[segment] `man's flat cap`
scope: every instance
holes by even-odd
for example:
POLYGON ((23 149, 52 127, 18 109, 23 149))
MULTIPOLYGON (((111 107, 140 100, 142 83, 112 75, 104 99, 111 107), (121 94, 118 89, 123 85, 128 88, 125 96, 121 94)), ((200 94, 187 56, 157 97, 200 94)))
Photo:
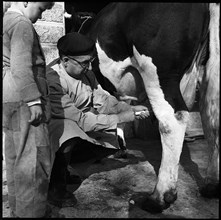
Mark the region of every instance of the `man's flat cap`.
POLYGON ((93 40, 86 36, 76 32, 72 32, 65 35, 60 38, 57 43, 57 47, 60 53, 64 55, 71 56, 78 56, 90 54, 94 50, 95 46, 95 44, 93 40))

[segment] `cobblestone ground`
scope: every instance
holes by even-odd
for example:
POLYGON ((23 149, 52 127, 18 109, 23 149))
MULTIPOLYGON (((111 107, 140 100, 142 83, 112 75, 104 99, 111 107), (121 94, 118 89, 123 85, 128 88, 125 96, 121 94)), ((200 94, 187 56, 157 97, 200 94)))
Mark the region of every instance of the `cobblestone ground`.
MULTIPOLYGON (((144 198, 146 193, 151 192, 154 188, 156 180, 156 172, 160 166, 161 154, 160 141, 144 141, 136 139, 127 139, 128 155, 127 159, 105 158, 99 164, 95 164, 89 167, 78 167, 77 171, 81 173, 84 178, 84 180, 78 189, 73 192, 78 202, 75 207, 64 208, 60 209, 56 207, 51 206, 54 217, 60 215, 67 218, 199 218, 208 219, 212 218, 219 219, 219 199, 206 199, 201 197, 198 190, 198 186, 205 174, 208 156, 208 150, 206 142, 203 138, 184 145, 180 162, 178 186, 178 200, 166 210, 159 214, 151 214, 144 210, 140 205, 140 201, 144 198)), ((7 196, 7 190, 4 163, 3 166, 3 217, 9 217, 9 210, 7 196)), ((69 190, 73 191, 76 186, 69 186, 69 190)))

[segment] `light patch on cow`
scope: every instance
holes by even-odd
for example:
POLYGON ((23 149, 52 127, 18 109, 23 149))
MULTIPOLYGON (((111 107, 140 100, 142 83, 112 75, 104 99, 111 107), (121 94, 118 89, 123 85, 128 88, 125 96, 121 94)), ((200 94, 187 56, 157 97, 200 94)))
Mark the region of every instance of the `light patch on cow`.
POLYGON ((117 62, 108 57, 105 52, 104 52, 100 46, 98 40, 96 43, 96 47, 99 60, 99 67, 101 72, 105 77, 109 79, 111 83, 115 86, 117 90, 120 90, 123 74, 126 68, 132 64, 130 59, 129 57, 122 61, 119 61, 117 62))
POLYGON ((209 45, 209 59, 206 65, 205 71, 203 71, 199 81, 200 87, 200 100, 199 104, 202 121, 203 128, 205 136, 208 142, 210 149, 209 161, 207 171, 207 177, 215 182, 219 180, 219 154, 220 142, 219 138, 220 114, 220 5, 215 3, 211 3, 209 8, 210 12, 210 17, 209 32, 210 36, 209 45))
POLYGON ((133 50, 134 54, 132 61, 134 65, 138 70, 143 80, 146 92, 151 104, 153 111, 159 122, 159 129, 161 137, 161 141, 163 150, 162 155, 161 166, 159 172, 155 193, 159 196, 162 202, 163 196, 165 192, 171 189, 176 189, 176 184, 178 177, 178 168, 180 156, 182 149, 184 137, 189 115, 188 111, 180 111, 175 114, 174 110, 170 104, 165 100, 164 95, 159 82, 156 66, 152 63, 152 59, 144 55, 140 55, 134 46, 133 50))
POLYGON ((182 78, 182 80, 180 82, 180 89, 182 96, 189 111, 191 110, 195 102, 196 92, 197 83, 200 72, 201 71, 197 69, 196 64, 197 63, 194 63, 193 68, 188 70, 184 75, 182 78))
POLYGON ((104 51, 100 46, 99 42, 97 41, 96 45, 98 57, 99 59, 99 67, 102 74, 103 75, 110 80, 110 81, 115 87, 117 91, 115 94, 118 99, 123 101, 132 100, 136 100, 137 102, 138 98, 142 100, 141 94, 143 86, 141 77, 140 77, 139 73, 136 68, 132 65, 131 58, 127 58, 121 61, 115 61, 109 57, 107 55, 104 51))

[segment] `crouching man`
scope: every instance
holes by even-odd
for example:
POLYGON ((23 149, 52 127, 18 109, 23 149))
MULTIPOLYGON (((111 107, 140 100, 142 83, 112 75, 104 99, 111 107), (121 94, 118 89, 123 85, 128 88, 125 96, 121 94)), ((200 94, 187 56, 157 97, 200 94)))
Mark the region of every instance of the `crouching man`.
POLYGON ((57 44, 59 54, 59 58, 51 62, 47 68, 46 74, 49 87, 49 91, 52 111, 52 117, 49 126, 49 135, 53 149, 57 152, 51 176, 51 181, 49 195, 49 202, 62 207, 72 206, 75 201, 73 195, 66 190, 66 183, 68 175, 67 167, 71 159, 81 163, 80 158, 83 154, 82 160, 99 159, 108 155, 116 153, 119 149, 116 132, 117 124, 121 123, 130 122, 136 119, 140 119, 148 117, 148 111, 135 117, 135 111, 144 111, 148 109, 144 106, 131 106, 122 101, 118 101, 115 97, 110 95, 107 91, 103 90, 97 81, 94 74, 91 70, 91 62, 93 61, 95 52, 95 43, 87 37, 78 33, 74 32, 66 35, 60 38, 57 44))

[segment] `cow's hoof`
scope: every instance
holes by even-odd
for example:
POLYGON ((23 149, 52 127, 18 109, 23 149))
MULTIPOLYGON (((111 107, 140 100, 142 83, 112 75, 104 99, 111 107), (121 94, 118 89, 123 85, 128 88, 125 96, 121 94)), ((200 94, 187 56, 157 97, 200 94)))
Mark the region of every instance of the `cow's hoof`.
POLYGON ((207 183, 209 184, 205 184, 200 190, 200 193, 203 197, 208 198, 218 198, 219 196, 219 184, 217 183, 207 183))
POLYGON ((171 204, 175 202, 177 198, 177 194, 176 190, 172 189, 168 191, 164 194, 164 199, 165 203, 171 204))
POLYGON ((172 190, 167 191, 164 195, 164 200, 165 201, 161 202, 155 198, 151 195, 147 196, 146 200, 143 203, 143 205, 142 208, 151 213, 160 213, 165 209, 167 209, 170 205, 170 204, 174 203, 177 198, 177 195, 176 190, 170 189, 172 190))
POLYGON ((148 195, 142 205, 142 209, 143 209, 151 213, 160 213, 165 209, 167 209, 170 205, 169 203, 165 202, 162 203, 158 201, 158 200, 154 198, 150 195, 149 196, 148 195))
POLYGON ((140 207, 142 209, 149 212, 150 213, 155 214, 160 213, 164 210, 168 208, 169 208, 170 204, 171 204, 177 199, 177 195, 176 190, 169 190, 168 192, 164 194, 164 198, 163 201, 161 201, 159 200, 156 192, 151 194, 149 193, 138 193, 133 196, 130 201, 130 205, 136 205, 140 207))

